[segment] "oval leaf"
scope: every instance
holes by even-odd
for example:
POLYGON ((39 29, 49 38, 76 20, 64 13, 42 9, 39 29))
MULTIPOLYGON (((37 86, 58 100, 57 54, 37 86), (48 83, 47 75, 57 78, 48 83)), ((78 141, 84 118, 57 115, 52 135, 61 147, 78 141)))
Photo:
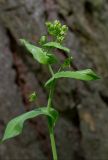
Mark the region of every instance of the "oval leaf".
POLYGON ((51 107, 50 112, 48 112, 47 107, 42 107, 44 108, 38 108, 31 111, 25 113, 11 120, 7 125, 3 138, 1 141, 2 142, 6 140, 16 136, 20 134, 21 134, 24 124, 25 121, 29 119, 33 118, 40 115, 45 115, 49 117, 50 117, 50 119, 53 125, 54 125, 56 121, 58 116, 58 112, 52 108, 51 107))
POLYGON ((53 81, 54 79, 65 78, 70 78, 82 80, 87 81, 96 80, 100 78, 90 69, 85 69, 87 70, 75 71, 65 71, 59 72, 55 74, 54 75, 54 76, 47 81, 45 85, 46 86, 50 85, 53 81))
POLYGON ((69 53, 71 51, 69 49, 63 46, 59 43, 55 42, 49 42, 43 45, 44 47, 55 48, 65 51, 65 52, 69 53))
POLYGON ((48 54, 42 50, 42 49, 31 44, 25 40, 24 39, 20 39, 21 44, 26 47, 27 50, 33 55, 34 59, 36 59, 39 63, 44 64, 51 64, 57 62, 57 60, 53 54, 48 54))

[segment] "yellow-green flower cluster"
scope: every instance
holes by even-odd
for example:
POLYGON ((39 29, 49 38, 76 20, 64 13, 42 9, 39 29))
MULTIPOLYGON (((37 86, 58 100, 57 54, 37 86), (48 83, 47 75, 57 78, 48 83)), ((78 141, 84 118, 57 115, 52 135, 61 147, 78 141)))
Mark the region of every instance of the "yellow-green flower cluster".
POLYGON ((53 21, 55 22, 47 22, 46 24, 48 31, 48 33, 56 38, 56 41, 61 43, 64 39, 65 37, 66 32, 67 34, 68 28, 66 25, 62 25, 58 20, 53 21))

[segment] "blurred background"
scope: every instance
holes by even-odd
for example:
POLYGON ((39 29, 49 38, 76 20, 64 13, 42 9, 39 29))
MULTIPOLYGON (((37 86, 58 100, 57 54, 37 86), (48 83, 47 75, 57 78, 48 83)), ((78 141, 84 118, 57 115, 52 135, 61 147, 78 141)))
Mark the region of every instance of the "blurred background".
MULTIPOLYGON (((54 97, 54 105, 61 115, 57 124, 55 130, 59 160, 108 160, 108 1, 106 0, 29 0, 0 0, 0 137, 2 137, 5 127, 5 126, 10 119, 16 116, 37 106, 41 106, 47 104, 48 91, 44 88, 44 84, 49 77, 47 67, 42 66, 35 61, 31 57, 19 44, 19 38, 25 38, 34 43, 35 44, 41 35, 46 34, 45 23, 46 21, 58 19, 69 27, 69 31, 64 44, 71 49, 71 53, 74 58, 71 68, 75 70, 80 69, 91 68, 102 77, 101 80, 93 82, 86 82, 60 79, 57 84, 56 93, 54 97), (28 102, 28 96, 32 91, 36 91, 38 95, 36 103, 32 104, 28 102)), ((0 146, 0 160, 51 160, 52 158, 46 118, 40 117, 39 118, 31 120, 25 124, 23 134, 1 145, 0 146)), ((64 53, 59 51, 61 60, 65 57, 64 53)))

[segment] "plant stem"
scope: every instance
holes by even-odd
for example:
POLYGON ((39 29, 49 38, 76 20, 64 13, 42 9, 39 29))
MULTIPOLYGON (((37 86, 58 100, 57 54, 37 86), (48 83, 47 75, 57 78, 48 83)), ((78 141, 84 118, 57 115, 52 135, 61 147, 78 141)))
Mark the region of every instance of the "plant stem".
MULTIPOLYGON (((54 135, 54 131, 53 126, 48 118, 48 124, 50 137, 52 150, 53 156, 53 160, 57 160, 57 154, 55 140, 54 135)), ((52 104, 52 98, 54 93, 55 81, 51 89, 50 90, 48 102, 47 109, 48 107, 48 112, 50 112, 51 102, 52 104)))
POLYGON ((49 112, 50 110, 51 105, 52 107, 52 100, 54 93, 55 85, 55 81, 54 81, 50 89, 48 101, 47 107, 48 109, 49 112))
POLYGON ((48 65, 49 70, 52 76, 54 75, 53 69, 52 69, 51 65, 48 65))
MULTIPOLYGON (((55 142, 54 133, 54 129, 52 123, 51 124, 49 117, 48 120, 48 125, 50 137, 51 143, 52 152, 53 156, 53 160, 57 160, 58 159, 57 156, 56 146, 55 142)), ((52 100, 54 93, 55 85, 55 81, 54 81, 50 88, 49 99, 48 97, 48 102, 47 107, 49 113, 50 111, 50 109, 52 105, 52 100)), ((49 67, 50 72, 53 77, 54 73, 52 69, 51 65, 47 66, 49 67)))
MULTIPOLYGON (((52 101, 54 93, 55 85, 55 81, 54 81, 50 88, 49 96, 48 100, 48 104, 47 105, 48 111, 50 111, 50 108, 52 104, 52 101)), ((52 69, 51 65, 48 65, 49 70, 52 76, 54 75, 53 69, 52 69)))
POLYGON ((53 156, 53 160, 58 160, 57 156, 57 152, 56 147, 54 135, 54 131, 53 127, 49 121, 48 119, 48 124, 50 136, 51 144, 52 152, 53 156))

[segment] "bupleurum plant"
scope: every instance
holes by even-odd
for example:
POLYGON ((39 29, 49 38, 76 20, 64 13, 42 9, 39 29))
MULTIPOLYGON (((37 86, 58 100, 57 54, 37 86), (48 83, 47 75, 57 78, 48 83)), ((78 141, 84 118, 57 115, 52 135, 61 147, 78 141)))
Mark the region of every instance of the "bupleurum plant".
MULTIPOLYGON (((54 135, 54 128, 57 121, 59 115, 57 110, 54 109, 53 106, 52 102, 56 84, 58 79, 63 78, 71 78, 86 81, 96 80, 100 78, 90 69, 88 69, 77 71, 73 71, 69 69, 68 70, 66 69, 70 67, 71 62, 73 58, 70 55, 70 50, 67 48, 63 46, 63 42, 67 33, 68 29, 67 25, 63 25, 57 20, 53 21, 55 22, 47 22, 46 25, 48 33, 48 36, 42 36, 39 41, 39 47, 35 46, 27 41, 28 40, 20 39, 21 44, 32 54, 33 58, 42 64, 48 66, 49 71, 51 75, 51 78, 45 83, 45 87, 49 90, 49 96, 47 105, 43 107, 36 107, 35 109, 28 112, 24 113, 13 119, 8 123, 3 137, 1 141, 2 144, 5 140, 6 140, 14 137, 20 134, 21 134, 22 130, 23 130, 24 122, 29 119, 34 118, 40 115, 45 115, 47 118, 49 131, 51 143, 53 158, 53 160, 58 160, 57 155, 55 140, 54 135), (63 51, 67 53, 67 57, 64 61, 62 64, 55 54, 52 52, 56 51, 53 49, 58 49, 63 51), (53 64, 55 64, 59 65, 59 69, 57 69, 57 71, 53 69, 53 64), (50 42, 49 39, 49 35, 50 37, 50 42)), ((30 101, 34 101, 36 99, 36 95, 34 91, 29 97, 30 101)))

